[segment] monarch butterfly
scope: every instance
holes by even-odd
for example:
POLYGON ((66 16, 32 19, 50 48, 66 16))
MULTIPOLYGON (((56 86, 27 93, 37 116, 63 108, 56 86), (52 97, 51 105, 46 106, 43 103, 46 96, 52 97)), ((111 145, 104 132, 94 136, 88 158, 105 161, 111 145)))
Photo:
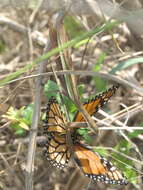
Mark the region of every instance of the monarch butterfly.
MULTIPOLYGON (((68 163, 68 162, 71 157, 71 153, 67 144, 66 139, 66 129, 65 127, 66 119, 60 108, 60 107, 56 100, 52 98, 49 102, 47 108, 46 117, 44 126, 45 130, 45 133, 50 136, 45 146, 46 150, 45 150, 44 154, 53 166, 55 166, 61 169, 65 167, 68 163)), ((93 152, 90 148, 80 143, 72 133, 73 143, 73 149, 75 160, 77 164, 81 169, 83 171, 84 175, 96 181, 105 182, 103 183, 112 184, 121 184, 126 185, 127 183, 125 179, 123 174, 114 166, 108 161, 97 153, 93 152)), ((118 87, 114 86, 102 94, 99 95, 87 103, 83 104, 88 113, 92 116, 100 107, 104 105, 115 92, 117 88, 118 87)), ((77 111, 76 117, 75 115, 74 121, 84 121, 84 119, 81 113, 77 111)))
MULTIPOLYGON (((103 157, 97 153, 92 151, 90 148, 80 143, 76 142, 73 145, 73 147, 74 155, 76 163, 81 169, 83 171, 84 175, 94 180, 99 182, 103 182, 109 184, 116 184, 125 185, 128 183, 127 182, 124 176, 116 167, 112 165, 112 163, 108 161, 103 157)), ((49 142, 47 143, 45 153, 44 153, 47 158, 52 165, 60 169, 62 169, 67 165, 70 158, 71 158, 71 154, 68 148, 65 138, 57 135, 53 136, 49 142)))
MULTIPOLYGON (((56 132, 62 134, 66 134, 66 130, 64 125, 62 124, 66 123, 66 120, 63 113, 61 111, 58 102, 53 98, 52 97, 47 105, 46 114, 46 119, 44 120, 44 124, 43 126, 45 131, 45 135, 48 131, 48 133, 52 132, 56 132)), ((110 88, 106 91, 101 94, 98 95, 94 98, 90 100, 86 103, 83 105, 86 110, 89 114, 90 116, 94 115, 97 112, 99 108, 103 107, 104 105, 116 91, 118 87, 118 85, 117 85, 110 88)), ((81 122, 85 121, 84 117, 82 116, 81 112, 78 111, 75 116, 74 118, 74 122, 81 122)))

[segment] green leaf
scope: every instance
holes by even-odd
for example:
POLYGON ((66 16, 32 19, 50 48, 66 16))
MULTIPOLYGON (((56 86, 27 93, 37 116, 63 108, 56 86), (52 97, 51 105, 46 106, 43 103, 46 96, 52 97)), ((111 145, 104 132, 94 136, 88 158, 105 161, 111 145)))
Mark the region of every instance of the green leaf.
POLYGON ((64 24, 65 28, 68 33, 68 35, 71 37, 69 38, 74 38, 85 33, 85 31, 84 27, 80 21, 76 19, 77 18, 70 15, 66 15, 68 16, 65 16, 64 20, 64 24))
POLYGON ((135 58, 129 59, 126 61, 120 63, 109 72, 110 74, 114 74, 118 71, 124 70, 125 69, 135 64, 142 64, 143 62, 143 57, 137 57, 139 58, 135 58))
POLYGON ((105 90, 107 85, 107 82, 101 78, 99 77, 94 77, 93 81, 94 79, 95 83, 96 88, 95 86, 96 90, 96 93, 98 93, 105 90))
POLYGON ((106 53, 104 52, 102 52, 96 62, 96 63, 93 68, 93 71, 97 72, 100 71, 106 57, 106 53))
MULTIPOLYGON (((128 133, 128 137, 131 138, 129 139, 136 138, 138 135, 143 134, 143 130, 133 130, 133 132, 128 133)), ((139 126, 143 127, 143 123, 139 123, 141 124, 139 126)))
POLYGON ((91 144, 92 142, 92 138, 88 135, 89 129, 85 128, 79 128, 81 129, 77 129, 77 133, 78 133, 82 136, 86 143, 91 144))
MULTIPOLYGON (((96 89, 97 94, 98 93, 104 90, 105 89, 107 84, 106 85, 106 81, 99 77, 95 77, 97 76, 93 77, 94 83, 95 81, 96 89)), ((96 64, 94 65, 93 70, 95 72, 99 72, 102 68, 102 66, 104 62, 106 55, 107 54, 103 52, 102 54, 101 52, 101 54, 97 60, 96 64)))
POLYGON ((57 84, 53 81, 51 80, 47 80, 49 81, 45 84, 44 89, 45 95, 46 95, 49 100, 52 96, 56 98, 59 97, 59 88, 57 84))
POLYGON ((135 130, 132 132, 128 133, 128 136, 130 139, 135 138, 140 134, 143 134, 143 130, 135 130))
MULTIPOLYGON (((124 171, 124 173, 127 178, 127 179, 131 179, 132 184, 133 183, 136 183, 137 181, 137 177, 136 179, 137 173, 135 170, 131 169, 129 169, 129 165, 132 169, 134 166, 134 164, 132 160, 130 160, 122 155, 114 152, 112 154, 112 157, 118 160, 120 160, 120 162, 116 162, 117 167, 121 169, 120 170, 124 171)), ((130 155, 131 153, 132 145, 128 142, 124 140, 122 140, 122 142, 121 140, 115 148, 118 152, 123 153, 124 153, 124 154, 129 156, 129 154, 132 158, 132 155, 130 155)))
POLYGON ((101 148, 97 147, 99 148, 94 148, 93 150, 101 155, 105 157, 108 157, 106 156, 110 154, 109 153, 105 148, 101 148))
POLYGON ((13 108, 14 107, 10 107, 6 114, 2 117, 6 118, 11 121, 10 126, 13 130, 14 128, 15 134, 20 135, 20 134, 24 134, 26 130, 29 130, 29 128, 32 122, 33 109, 33 105, 31 104, 26 107, 22 107, 19 109, 18 110, 13 108))
POLYGON ((86 44, 93 41, 92 39, 87 38, 83 40, 82 40, 76 44, 75 43, 74 48, 79 48, 85 44, 86 44))
POLYGON ((0 86, 2 86, 6 84, 9 84, 11 81, 12 80, 18 77, 22 74, 28 71, 34 67, 37 64, 43 61, 48 59, 54 55, 70 47, 72 47, 78 43, 79 42, 87 38, 89 38, 93 36, 93 35, 104 31, 109 30, 118 25, 120 23, 116 21, 113 22, 108 22, 102 26, 97 27, 94 29, 90 31, 84 33, 84 34, 77 37, 63 44, 57 48, 53 49, 49 52, 36 59, 33 63, 29 64, 28 64, 24 67, 15 72, 12 73, 6 77, 4 79, 0 80, 0 86))
POLYGON ((82 96, 85 91, 85 85, 83 84, 79 84, 81 85, 78 85, 77 89, 78 88, 79 97, 80 96, 82 96))
POLYGON ((30 105, 26 106, 22 113, 23 119, 27 125, 31 125, 32 124, 33 110, 33 104, 28 104, 30 105))
POLYGON ((24 131, 21 127, 21 129, 17 129, 15 132, 15 134, 21 136, 25 134, 25 129, 24 131))

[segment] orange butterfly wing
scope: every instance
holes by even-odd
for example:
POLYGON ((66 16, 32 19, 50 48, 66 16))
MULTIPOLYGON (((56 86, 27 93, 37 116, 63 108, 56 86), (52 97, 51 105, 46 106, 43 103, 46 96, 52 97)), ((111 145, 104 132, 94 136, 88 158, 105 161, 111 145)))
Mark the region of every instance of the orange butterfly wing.
POLYGON ((66 119, 63 113, 60 108, 59 104, 58 103, 55 99, 56 98, 51 98, 48 103, 47 105, 46 112, 46 119, 45 117, 43 128, 44 126, 44 132, 45 134, 50 133, 55 133, 66 134, 66 129, 64 124, 66 123, 66 119))
POLYGON ((85 176, 86 176, 96 181, 103 182, 109 184, 115 184, 126 185, 127 183, 127 182, 123 174, 114 166, 108 161, 97 153, 94 152, 88 148, 84 145, 78 143, 74 145, 75 159, 75 160, 78 165, 82 170, 85 176))
POLYGON ((69 150, 67 145, 65 136, 63 137, 59 135, 57 133, 53 135, 51 135, 51 138, 47 140, 47 144, 46 142, 45 147, 44 155, 51 164, 52 165, 60 169, 62 169, 66 166, 67 166, 69 160, 71 156, 71 154, 69 150))
POLYGON ((54 166, 58 167, 59 169, 63 169, 67 164, 71 156, 70 151, 69 153, 68 147, 66 141, 66 126, 65 128, 66 119, 62 111, 61 110, 60 106, 56 100, 56 99, 52 97, 49 101, 47 105, 46 112, 46 119, 45 117, 43 128, 44 126, 44 134, 46 134, 48 138, 47 139, 47 143, 45 144, 45 148, 44 155, 50 163, 54 166))
MULTIPOLYGON (((86 110, 90 116, 94 115, 98 110, 100 108, 104 106, 104 104, 108 102, 108 101, 111 97, 112 96, 114 95, 116 91, 119 86, 117 85, 115 86, 114 86, 110 88, 106 91, 101 94, 98 95, 93 99, 83 105, 86 110)), ((75 116, 74 121, 77 122, 81 122, 85 121, 84 117, 83 117, 81 112, 78 111, 75 116)))

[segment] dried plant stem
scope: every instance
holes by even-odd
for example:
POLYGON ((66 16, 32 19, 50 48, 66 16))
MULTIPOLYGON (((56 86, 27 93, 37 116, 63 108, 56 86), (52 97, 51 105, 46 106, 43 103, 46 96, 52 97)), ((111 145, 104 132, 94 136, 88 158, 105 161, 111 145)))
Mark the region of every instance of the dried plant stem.
MULTIPOLYGON (((39 119, 40 113, 40 109, 41 103, 40 99, 42 87, 42 76, 39 76, 36 81, 35 87, 36 91, 35 93, 34 108, 33 113, 32 124, 30 133, 29 142, 28 150, 27 161, 26 174, 25 185, 25 189, 28 190, 32 190, 33 188, 33 179, 34 163, 34 159, 36 147, 36 142, 37 130, 39 119)), ((44 61, 39 63, 39 67, 38 72, 39 74, 43 72, 47 63, 47 61, 44 61)), ((50 41, 45 48, 45 52, 49 51, 51 46, 50 41)))
MULTIPOLYGON (((131 83, 131 82, 121 78, 115 75, 113 75, 106 73, 99 72, 95 72, 88 70, 90 71, 85 70, 87 71, 80 71, 82 70, 78 71, 69 70, 66 70, 62 71, 55 71, 55 74, 60 75, 66 74, 69 75, 71 74, 76 75, 80 75, 81 77, 88 76, 97 76, 110 81, 113 81, 120 84, 124 85, 124 86, 133 88, 137 90, 138 92, 138 93, 142 94, 143 92, 143 88, 140 88, 142 87, 136 85, 136 84, 131 83)), ((43 73, 35 75, 25 76, 27 77, 22 77, 17 79, 11 80, 12 81, 6 83, 6 84, 10 84, 17 81, 22 80, 23 80, 35 77, 42 76, 50 76, 54 75, 53 72, 49 72, 47 73, 43 73)))

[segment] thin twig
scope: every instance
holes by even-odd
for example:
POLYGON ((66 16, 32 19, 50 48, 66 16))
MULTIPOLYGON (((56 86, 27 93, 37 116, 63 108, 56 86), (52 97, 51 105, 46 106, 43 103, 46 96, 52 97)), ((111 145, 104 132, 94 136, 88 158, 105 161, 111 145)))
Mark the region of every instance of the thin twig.
MULTIPOLYGON (((74 75, 80 75, 81 77, 86 76, 97 76, 107 80, 113 81, 117 83, 121 84, 127 87, 130 87, 136 89, 142 96, 143 90, 143 88, 142 88, 139 86, 119 77, 120 76, 112 75, 107 73, 99 72, 94 72, 89 70, 85 71, 81 71, 81 70, 79 71, 65 70, 63 71, 56 71, 54 72, 58 75, 68 74, 67 75, 73 74, 74 75)), ((41 76, 52 76, 53 74, 53 72, 47 72, 49 73, 44 73, 33 75, 28 76, 19 78, 17 79, 12 80, 6 83, 5 85, 8 84, 10 84, 17 81, 31 78, 41 76)))
MULTIPOLYGON (((36 142, 37 130, 39 119, 40 113, 40 109, 41 103, 40 99, 42 87, 42 76, 39 76, 36 81, 35 88, 36 89, 35 96, 34 106, 33 113, 32 123, 30 135, 29 139, 30 139, 28 148, 27 163, 26 171, 25 188, 27 190, 32 190, 33 188, 33 177, 34 163, 34 159, 36 147, 36 142)), ((39 64, 38 72, 40 75, 43 71, 44 72, 47 62, 46 60, 40 63, 39 64)), ((50 50, 51 46, 50 41, 45 48, 44 52, 46 52, 50 50)))
MULTIPOLYGON (((33 114, 31 130, 30 135, 30 139, 28 153, 27 162, 27 166, 26 171, 27 171, 26 175, 26 179, 25 183, 26 187, 26 190, 32 190, 33 188, 33 177, 34 159, 36 146, 36 142, 37 130, 38 124, 40 113, 40 109, 41 103, 40 98, 42 87, 42 75, 37 79, 36 84, 36 88, 35 101, 33 114)), ((38 73, 40 73, 44 72, 45 67, 47 62, 47 60, 43 61, 44 62, 39 63, 39 66, 38 73)), ((44 51, 45 52, 49 51, 50 50, 52 46, 51 47, 51 42, 50 40, 48 44, 47 42, 47 45, 44 51)), ((57 22, 55 23, 56 25, 58 21, 59 22, 61 22, 62 21, 57 18, 57 22)))

